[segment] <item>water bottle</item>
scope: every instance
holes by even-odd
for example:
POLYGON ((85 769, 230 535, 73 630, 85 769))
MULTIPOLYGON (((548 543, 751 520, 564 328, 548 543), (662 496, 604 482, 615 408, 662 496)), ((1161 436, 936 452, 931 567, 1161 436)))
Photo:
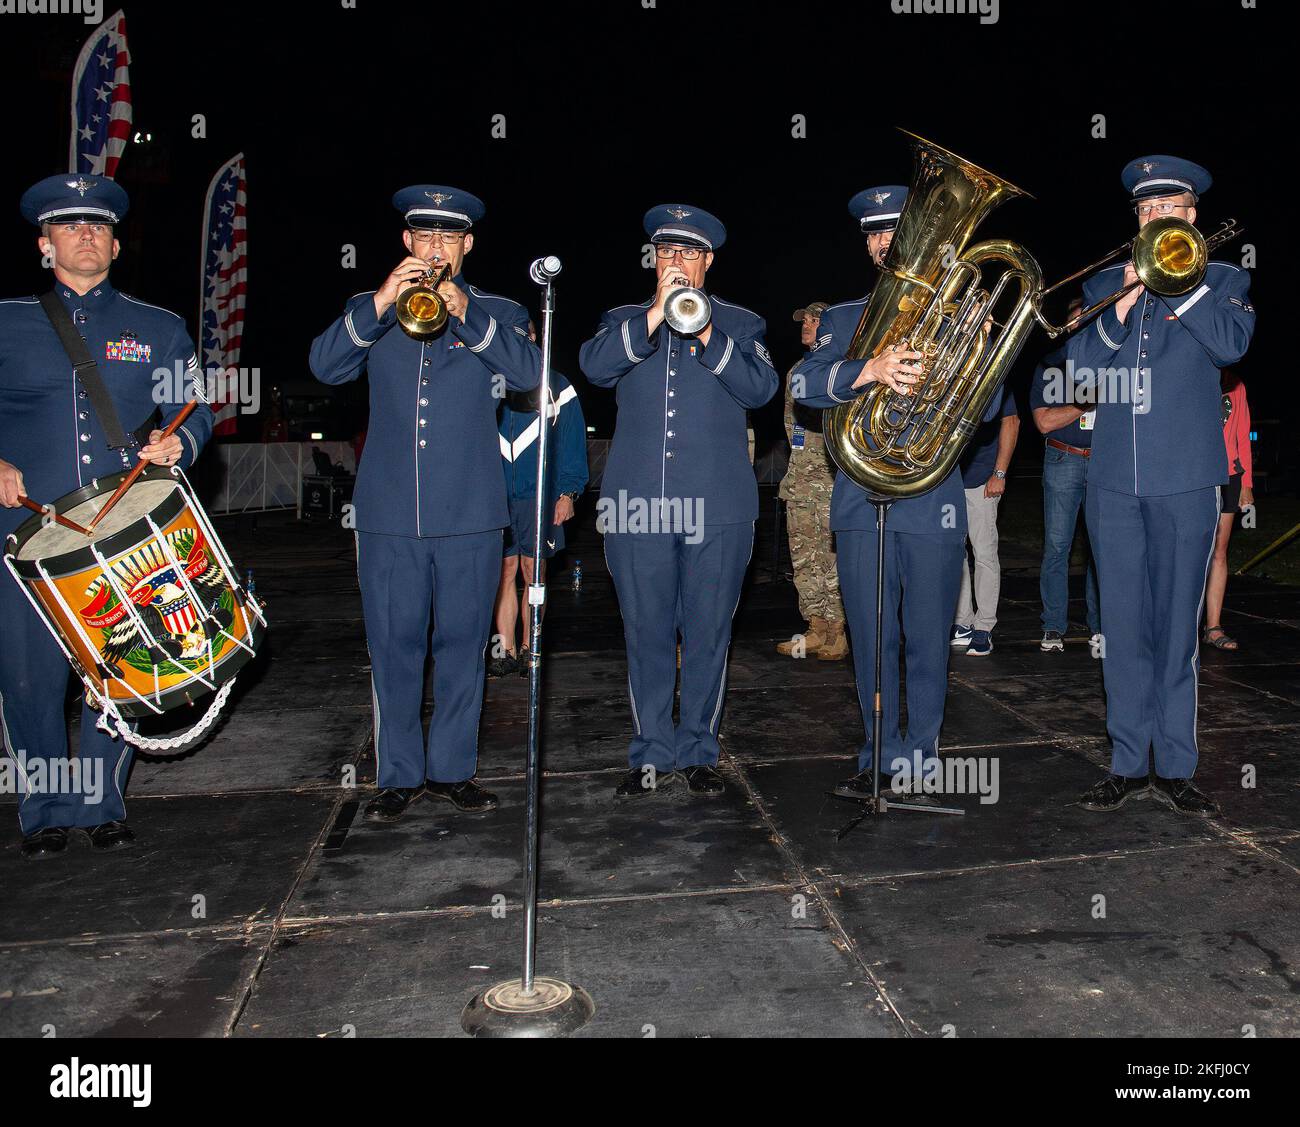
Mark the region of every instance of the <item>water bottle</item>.
POLYGON ((581 591, 582 583, 582 561, 576 558, 573 564, 571 575, 571 586, 573 591, 581 591))

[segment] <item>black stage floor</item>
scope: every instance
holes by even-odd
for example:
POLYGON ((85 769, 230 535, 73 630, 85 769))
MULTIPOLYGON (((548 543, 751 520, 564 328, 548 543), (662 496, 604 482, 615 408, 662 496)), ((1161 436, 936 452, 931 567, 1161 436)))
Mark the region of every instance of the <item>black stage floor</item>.
MULTIPOLYGON (((1148 801, 1104 817, 1071 805, 1108 760, 1100 672, 1077 625, 1064 656, 1039 653, 1037 575, 1029 560, 1008 559, 994 655, 953 658, 943 754, 997 760, 1001 793, 995 805, 966 798, 964 818, 901 813, 866 822, 838 845, 833 834, 855 811, 826 792, 850 767, 861 730, 849 665, 778 658, 772 644, 800 626, 770 520, 765 524, 736 626, 723 736, 727 797, 708 803, 670 791, 630 805, 613 801, 630 727, 620 620, 594 532, 578 537, 585 578, 580 595, 559 579, 552 587, 547 640, 539 971, 581 983, 598 1005, 584 1036, 835 1035, 843 1036, 1128 1035, 1279 1036, 1300 1031, 1300 590, 1233 581, 1225 624, 1244 644, 1239 654, 1206 653, 1201 691, 1201 783, 1223 802, 1222 820, 1190 820, 1148 801)), ((23 862, 9 795, 0 810, 12 828, 0 853, 0 1035, 22 1037, 96 1035, 456 1035, 461 1007, 481 987, 518 974, 526 681, 491 681, 481 734, 480 774, 503 798, 497 815, 475 820, 423 801, 394 827, 375 827, 353 817, 372 789, 370 688, 350 534, 270 515, 223 523, 235 559, 254 569, 273 624, 267 654, 243 677, 217 734, 198 751, 169 760, 140 757, 131 782, 129 814, 141 848, 100 858, 81 840, 62 859, 23 862)))

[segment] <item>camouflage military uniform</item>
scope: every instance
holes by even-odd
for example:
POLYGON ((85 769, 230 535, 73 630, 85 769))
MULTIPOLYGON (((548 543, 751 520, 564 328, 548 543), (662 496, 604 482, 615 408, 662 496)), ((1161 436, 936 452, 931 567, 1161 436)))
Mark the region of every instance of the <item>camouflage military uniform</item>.
POLYGON ((823 619, 832 624, 842 623, 844 619, 829 517, 835 469, 824 447, 821 411, 794 404, 790 394, 788 375, 785 402, 785 427, 792 444, 789 468, 779 488, 779 496, 787 502, 787 520, 790 552, 801 613, 806 620, 823 619), (795 425, 802 427, 803 449, 795 445, 795 425))

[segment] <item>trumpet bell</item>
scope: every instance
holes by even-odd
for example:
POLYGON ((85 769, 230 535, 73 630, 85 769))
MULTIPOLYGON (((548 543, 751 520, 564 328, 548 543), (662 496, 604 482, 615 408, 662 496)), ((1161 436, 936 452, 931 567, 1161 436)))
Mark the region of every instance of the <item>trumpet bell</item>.
POLYGON ((1175 296, 1185 293, 1200 283, 1208 262, 1208 250, 1205 238, 1191 223, 1174 216, 1166 216, 1151 221, 1142 228, 1134 242, 1133 259, 1135 271, 1146 288, 1163 296, 1175 296))
POLYGON ((665 320, 673 331, 681 335, 692 335, 703 329, 711 321, 711 303, 702 291, 687 287, 681 287, 671 292, 665 302, 665 320))
POLYGON ((407 334, 418 339, 426 339, 436 335, 443 329, 447 320, 447 307, 441 296, 423 284, 404 290, 397 300, 397 320, 407 334))

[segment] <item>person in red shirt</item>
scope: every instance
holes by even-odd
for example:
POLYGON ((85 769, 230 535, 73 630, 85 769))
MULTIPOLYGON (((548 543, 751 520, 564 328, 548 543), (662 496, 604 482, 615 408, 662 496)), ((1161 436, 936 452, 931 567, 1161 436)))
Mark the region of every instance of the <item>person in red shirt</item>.
POLYGON ((1238 642, 1226 634, 1220 622, 1226 587, 1228 546, 1238 510, 1253 507, 1253 492, 1250 415, 1244 383, 1226 368, 1221 377, 1225 445, 1228 464, 1229 482, 1221 491, 1221 510, 1206 592, 1206 622, 1202 638, 1204 642, 1222 650, 1238 650, 1238 642))

